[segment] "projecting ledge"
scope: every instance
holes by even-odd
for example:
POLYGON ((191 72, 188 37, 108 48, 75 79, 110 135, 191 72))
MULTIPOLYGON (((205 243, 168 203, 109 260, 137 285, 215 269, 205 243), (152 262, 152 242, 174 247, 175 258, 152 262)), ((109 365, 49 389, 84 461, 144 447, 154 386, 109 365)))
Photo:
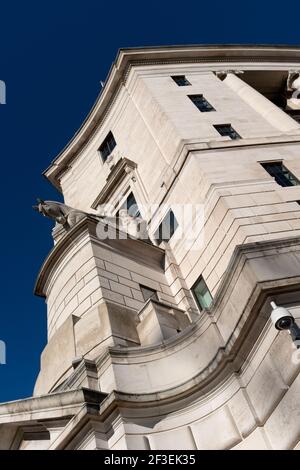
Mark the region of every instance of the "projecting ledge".
POLYGON ((262 330, 270 319, 271 308, 269 304, 270 298, 280 300, 280 296, 288 294, 300 295, 300 238, 295 237, 288 239, 243 245, 236 248, 226 275, 210 310, 203 311, 198 320, 179 333, 158 344, 148 344, 148 346, 119 348, 111 347, 96 361, 99 372, 101 390, 111 392, 106 388, 108 373, 113 377, 118 389, 125 393, 157 393, 161 396, 188 393, 193 389, 207 390, 217 386, 227 376, 240 371, 252 348, 257 347, 262 330), (102 371, 106 373, 106 377, 102 376, 102 371), (139 382, 135 381, 139 375, 139 382), (126 374, 122 373, 126 368, 126 374))
POLYGON ((108 224, 91 216, 87 216, 81 220, 58 241, 52 249, 43 264, 37 278, 33 294, 43 297, 47 296, 45 290, 52 273, 60 263, 64 261, 69 253, 82 243, 89 243, 94 246, 98 245, 107 250, 114 252, 141 263, 146 266, 152 267, 156 269, 163 270, 164 266, 165 254, 164 250, 148 242, 133 237, 120 231, 115 227, 109 227, 106 238, 99 238, 98 233, 102 234, 106 231, 102 228, 108 224))
POLYGON ((90 408, 99 409, 100 403, 106 398, 107 394, 93 390, 83 388, 75 390, 38 396, 0 404, 0 424, 25 422, 66 417, 70 417, 74 415, 81 409, 84 404, 90 408))

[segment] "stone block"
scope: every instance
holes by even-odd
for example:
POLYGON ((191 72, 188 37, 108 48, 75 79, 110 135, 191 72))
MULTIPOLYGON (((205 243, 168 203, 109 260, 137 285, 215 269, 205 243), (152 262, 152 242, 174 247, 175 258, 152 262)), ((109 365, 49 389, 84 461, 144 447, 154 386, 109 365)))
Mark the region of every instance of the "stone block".
POLYGON ((266 356, 266 357, 258 367, 255 373, 247 387, 247 392, 252 405, 259 420, 263 424, 273 411, 281 398, 285 394, 287 387, 278 371, 274 366, 269 355, 266 356))
POLYGON ((252 432, 249 436, 239 443, 239 444, 232 448, 232 450, 271 450, 266 439, 264 434, 264 430, 261 428, 257 428, 256 430, 252 432))
POLYGON ((229 449, 235 446, 242 440, 234 421, 227 407, 226 406, 213 412, 203 419, 191 425, 191 428, 198 450, 216 450, 229 449))
POLYGON ((151 450, 196 450, 195 443, 193 436, 189 427, 187 426, 164 432, 160 432, 155 434, 148 434, 147 436, 150 444, 151 450))

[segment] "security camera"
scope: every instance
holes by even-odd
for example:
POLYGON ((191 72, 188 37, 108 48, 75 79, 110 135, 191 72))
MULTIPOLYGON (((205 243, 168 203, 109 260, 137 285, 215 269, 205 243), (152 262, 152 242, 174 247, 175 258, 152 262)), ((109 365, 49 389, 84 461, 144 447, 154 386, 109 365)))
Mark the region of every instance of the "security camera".
POLYGON ((271 314, 271 319, 274 325, 277 330, 287 330, 295 323, 295 319, 294 318, 291 314, 286 308, 277 306, 275 302, 271 302, 271 307, 272 305, 273 310, 271 314))
POLYGON ((277 306, 275 302, 270 302, 273 309, 271 315, 271 320, 277 330, 288 330, 297 348, 300 348, 300 329, 291 313, 284 307, 277 306))

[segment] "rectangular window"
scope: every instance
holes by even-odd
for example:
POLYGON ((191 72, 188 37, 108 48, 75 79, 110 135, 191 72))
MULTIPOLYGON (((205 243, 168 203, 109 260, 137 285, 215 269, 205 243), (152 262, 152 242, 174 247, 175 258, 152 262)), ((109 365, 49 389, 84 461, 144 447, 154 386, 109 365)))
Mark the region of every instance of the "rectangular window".
POLYGON ((111 131, 110 131, 99 148, 99 151, 101 155, 103 162, 105 162, 110 154, 111 154, 113 150, 116 146, 116 142, 114 137, 111 131))
POLYGON ((299 185, 299 180, 284 166, 282 162, 278 161, 277 162, 273 162, 261 163, 262 167, 273 177, 275 178, 276 183, 284 187, 290 186, 294 186, 299 185))
POLYGON ((145 302, 150 299, 151 299, 159 301, 158 300, 157 292, 154 290, 146 286, 140 285, 140 288, 145 302))
POLYGON ((214 125, 215 128, 221 136, 227 136, 231 138, 233 140, 242 138, 240 136, 231 125, 232 124, 226 124, 224 125, 214 125))
POLYGON ((183 75, 180 75, 176 76, 171 76, 171 77, 175 82, 178 86, 188 86, 192 84, 186 79, 187 78, 183 75))
POLYGON ((199 307, 201 308, 199 309, 209 308, 213 300, 210 292, 202 276, 200 276, 200 277, 196 282, 192 288, 192 291, 199 307))
POLYGON ((215 110, 211 104, 206 100, 202 94, 200 95, 188 95, 188 96, 190 99, 198 109, 202 112, 206 112, 215 111, 215 110))
POLYGON ((120 210, 126 210, 130 216, 134 217, 138 217, 140 216, 140 212, 135 198, 132 192, 131 192, 123 203, 119 208, 115 216, 119 218, 119 214, 120 210))
POLYGON ((160 224, 154 235, 154 237, 158 244, 159 244, 163 241, 167 242, 170 240, 178 226, 178 223, 176 218, 172 210, 170 210, 166 215, 160 224))

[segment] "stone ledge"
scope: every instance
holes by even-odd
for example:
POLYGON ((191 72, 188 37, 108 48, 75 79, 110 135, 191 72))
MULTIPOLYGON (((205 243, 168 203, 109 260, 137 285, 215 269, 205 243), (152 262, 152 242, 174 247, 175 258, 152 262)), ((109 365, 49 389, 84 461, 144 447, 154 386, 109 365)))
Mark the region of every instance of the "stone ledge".
POLYGON ((97 391, 84 388, 75 390, 38 396, 31 398, 23 399, 6 403, 0 404, 0 424, 7 423, 12 423, 30 420, 28 421, 47 419, 48 414, 50 418, 58 417, 65 417, 74 415, 85 404, 95 409, 99 409, 100 403, 106 398, 107 394, 97 391))
MULTIPOLYGON (((300 292, 300 276, 288 272, 282 277, 278 276, 269 269, 273 276, 261 278, 261 269, 252 262, 258 259, 256 252, 265 255, 266 251, 273 252, 277 258, 281 248, 285 261, 282 265, 289 270, 289 252, 283 253, 293 245, 300 251, 300 241, 298 236, 292 239, 285 239, 274 241, 238 246, 235 252, 230 267, 220 288, 215 301, 211 309, 204 311, 196 322, 177 335, 170 338, 159 345, 132 347, 121 349, 110 347, 96 362, 101 378, 101 369, 110 367, 120 390, 127 392, 133 391, 130 385, 130 375, 135 374, 139 364, 149 367, 146 375, 150 377, 149 384, 135 390, 143 395, 148 386, 161 399, 168 396, 177 396, 191 393, 195 389, 200 390, 205 393, 217 386, 227 377, 234 372, 239 373, 250 351, 254 348, 265 325, 270 319, 271 308, 266 300, 279 298, 283 293, 300 292), (190 363, 194 366, 190 367, 190 378, 187 379, 187 368, 177 369, 176 380, 163 374, 160 380, 151 379, 154 370, 171 370, 176 368, 176 355, 180 354, 182 358, 189 351, 190 363), (242 284, 247 278, 249 286, 243 292, 239 291, 239 311, 233 312, 227 307, 236 283, 235 276, 242 276, 242 284), (126 378, 118 374, 118 368, 127 365, 127 374, 126 378), (207 315, 208 328, 203 329, 203 318, 207 315), (230 325, 229 332, 222 330, 229 320, 230 325), (195 351, 191 351, 192 345, 198 344, 196 358, 195 351), (220 333, 219 341, 213 331, 220 333), (210 352, 206 349, 210 344, 210 352), (255 255, 252 259, 250 255, 255 255)), ((263 256, 267 267, 272 268, 268 263, 272 256, 263 256)))
MULTIPOLYGON (((43 264, 38 275, 34 289, 34 294, 38 296, 45 297, 45 286, 50 276, 52 271, 60 260, 65 257, 67 252, 74 247, 74 241, 78 242, 86 237, 96 244, 102 245, 106 248, 112 250, 117 251, 127 257, 135 259, 140 258, 147 265, 163 268, 164 262, 164 250, 155 245, 139 239, 134 238, 127 234, 127 238, 113 239, 108 238, 103 240, 97 239, 96 228, 98 223, 104 223, 91 216, 87 216, 79 222, 61 238, 51 250, 43 264)), ((116 229, 116 234, 121 233, 116 229)))

